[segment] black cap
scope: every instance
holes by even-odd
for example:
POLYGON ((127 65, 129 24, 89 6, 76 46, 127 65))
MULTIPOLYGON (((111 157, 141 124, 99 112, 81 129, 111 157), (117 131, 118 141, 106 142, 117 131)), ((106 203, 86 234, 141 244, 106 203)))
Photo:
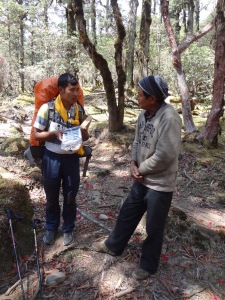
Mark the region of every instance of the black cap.
POLYGON ((138 84, 141 88, 144 91, 148 94, 156 97, 157 100, 162 101, 169 96, 168 90, 168 86, 164 79, 163 80, 160 76, 156 75, 157 76, 147 76, 140 80, 138 84))

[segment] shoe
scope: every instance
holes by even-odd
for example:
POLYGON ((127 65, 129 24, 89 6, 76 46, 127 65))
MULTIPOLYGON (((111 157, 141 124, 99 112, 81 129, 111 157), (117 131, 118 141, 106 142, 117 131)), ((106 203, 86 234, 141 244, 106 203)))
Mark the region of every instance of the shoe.
POLYGON ((64 233, 63 236, 63 245, 66 246, 72 243, 74 239, 73 236, 72 232, 68 232, 70 233, 64 233))
POLYGON ((135 270, 134 270, 132 274, 132 277, 139 280, 143 280, 148 278, 149 276, 150 278, 151 273, 148 272, 140 268, 139 268, 135 270))
POLYGON ((45 236, 43 238, 44 243, 47 245, 48 245, 52 244, 55 240, 56 235, 57 231, 53 231, 55 230, 51 231, 47 231, 45 236))
POLYGON ((109 250, 106 246, 104 241, 100 242, 96 242, 92 244, 92 250, 93 250, 97 252, 99 252, 106 253, 112 256, 116 256, 116 254, 109 250))

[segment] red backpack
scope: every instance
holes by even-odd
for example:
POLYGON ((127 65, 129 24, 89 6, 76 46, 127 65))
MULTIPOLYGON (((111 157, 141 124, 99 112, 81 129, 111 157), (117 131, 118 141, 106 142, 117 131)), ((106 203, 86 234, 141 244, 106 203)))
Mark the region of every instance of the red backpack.
MULTIPOLYGON (((40 142, 35 140, 34 135, 34 129, 33 125, 36 119, 37 113, 41 106, 45 103, 51 103, 54 98, 58 96, 59 92, 58 85, 58 77, 49 77, 51 78, 44 79, 35 85, 34 90, 35 99, 34 101, 35 107, 34 114, 32 120, 32 126, 30 134, 30 146, 26 149, 24 153, 24 157, 29 160, 31 166, 35 166, 34 158, 42 158, 44 150, 44 147, 40 143, 40 142)), ((92 150, 89 146, 85 146, 85 154, 79 156, 85 156, 87 164, 84 170, 84 174, 86 174, 89 158, 90 160, 92 150)), ((78 94, 78 103, 84 108, 84 97, 82 88, 80 87, 78 94)), ((82 175, 85 176, 87 175, 82 175)))
MULTIPOLYGON (((36 118, 38 111, 43 104, 49 102, 58 96, 59 92, 58 85, 58 77, 49 77, 51 78, 44 79, 35 85, 34 89, 35 101, 34 99, 35 108, 33 117, 32 122, 32 126, 30 134, 30 145, 33 146, 40 146, 40 143, 34 139, 34 129, 33 125, 36 119, 36 118)), ((78 94, 78 101, 81 106, 84 107, 84 97, 82 88, 80 87, 78 94)))

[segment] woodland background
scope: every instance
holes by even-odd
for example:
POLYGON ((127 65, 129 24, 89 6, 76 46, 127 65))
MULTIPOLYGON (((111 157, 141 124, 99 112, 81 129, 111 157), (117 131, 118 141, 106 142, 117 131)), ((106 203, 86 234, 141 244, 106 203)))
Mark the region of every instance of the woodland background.
MULTIPOLYGON (((223 106, 224 102, 225 54, 225 0, 201 0, 109 1, 50 1, 0 0, 0 188, 0 299, 22 299, 9 228, 4 206, 24 216, 22 222, 13 222, 23 281, 27 299, 42 299, 39 289, 33 235, 30 224, 31 219, 40 219, 40 225, 37 229, 39 254, 43 275, 43 295, 49 299, 99 299, 103 300, 118 299, 170 300, 174 299, 209 300, 225 300, 225 258, 224 254, 225 232, 224 212, 225 166, 224 151, 225 143, 223 106), (178 185, 168 219, 159 271, 156 276, 140 283, 133 280, 131 274, 139 262, 141 244, 146 235, 144 223, 140 223, 123 255, 112 259, 109 255, 93 252, 91 246, 93 241, 105 239, 107 231, 98 224, 103 223, 109 230, 113 227, 122 202, 125 198, 132 183, 129 173, 130 152, 139 110, 136 99, 136 84, 143 76, 160 74, 168 83, 171 95, 168 99, 183 117, 182 141, 179 162, 178 185), (46 248, 42 242, 45 220, 45 198, 39 161, 33 169, 24 158, 23 153, 29 143, 29 136, 34 106, 33 88, 36 83, 49 76, 56 76, 68 71, 79 76, 85 95, 85 109, 93 118, 90 128, 91 137, 88 142, 93 150, 88 170, 88 176, 82 178, 77 201, 80 212, 77 216, 74 244, 66 248, 62 246, 62 236, 60 232, 54 245, 46 248), (58 271, 65 272, 66 280, 55 286, 46 285, 47 275, 58 271)), ((80 161, 82 173, 84 161, 80 161)))
POLYGON ((45 1, 8 0, 0 2, 1 15, 0 19, 1 67, 0 73, 2 96, 16 96, 20 93, 32 93, 34 85, 43 78, 58 75, 67 71, 77 75, 80 79, 82 86, 93 90, 97 88, 104 88, 106 95, 106 102, 109 115, 108 120, 109 130, 113 132, 122 130, 124 123, 124 109, 126 102, 135 98, 135 86, 142 76, 158 74, 165 78, 169 85, 171 95, 181 100, 185 131, 190 133, 198 131, 192 117, 192 111, 196 103, 202 102, 211 109, 204 132, 198 135, 198 139, 213 147, 217 147, 218 137, 221 130, 220 119, 223 114, 224 80, 225 67, 224 42, 225 36, 224 13, 225 5, 224 0, 186 0, 118 1, 112 0, 100 1, 96 0, 84 1, 45 1))

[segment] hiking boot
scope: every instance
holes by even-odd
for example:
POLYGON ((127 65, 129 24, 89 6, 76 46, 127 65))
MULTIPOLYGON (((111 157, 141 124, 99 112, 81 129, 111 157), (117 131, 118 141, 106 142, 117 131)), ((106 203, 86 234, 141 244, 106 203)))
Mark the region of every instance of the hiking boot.
POLYGON ((66 246, 72 243, 74 239, 73 236, 72 232, 68 232, 70 233, 64 233, 63 236, 63 245, 66 246))
POLYGON ((44 243, 47 245, 48 245, 52 244, 55 240, 56 235, 57 231, 47 231, 45 236, 43 238, 44 243))
POLYGON ((112 256, 116 256, 116 254, 109 250, 106 246, 104 241, 100 242, 96 242, 92 244, 92 250, 93 250, 97 252, 99 252, 106 253, 112 256))
POLYGON ((140 268, 139 268, 135 270, 134 270, 132 274, 132 277, 139 280, 143 280, 148 278, 149 276, 150 278, 151 273, 148 272, 140 268))

